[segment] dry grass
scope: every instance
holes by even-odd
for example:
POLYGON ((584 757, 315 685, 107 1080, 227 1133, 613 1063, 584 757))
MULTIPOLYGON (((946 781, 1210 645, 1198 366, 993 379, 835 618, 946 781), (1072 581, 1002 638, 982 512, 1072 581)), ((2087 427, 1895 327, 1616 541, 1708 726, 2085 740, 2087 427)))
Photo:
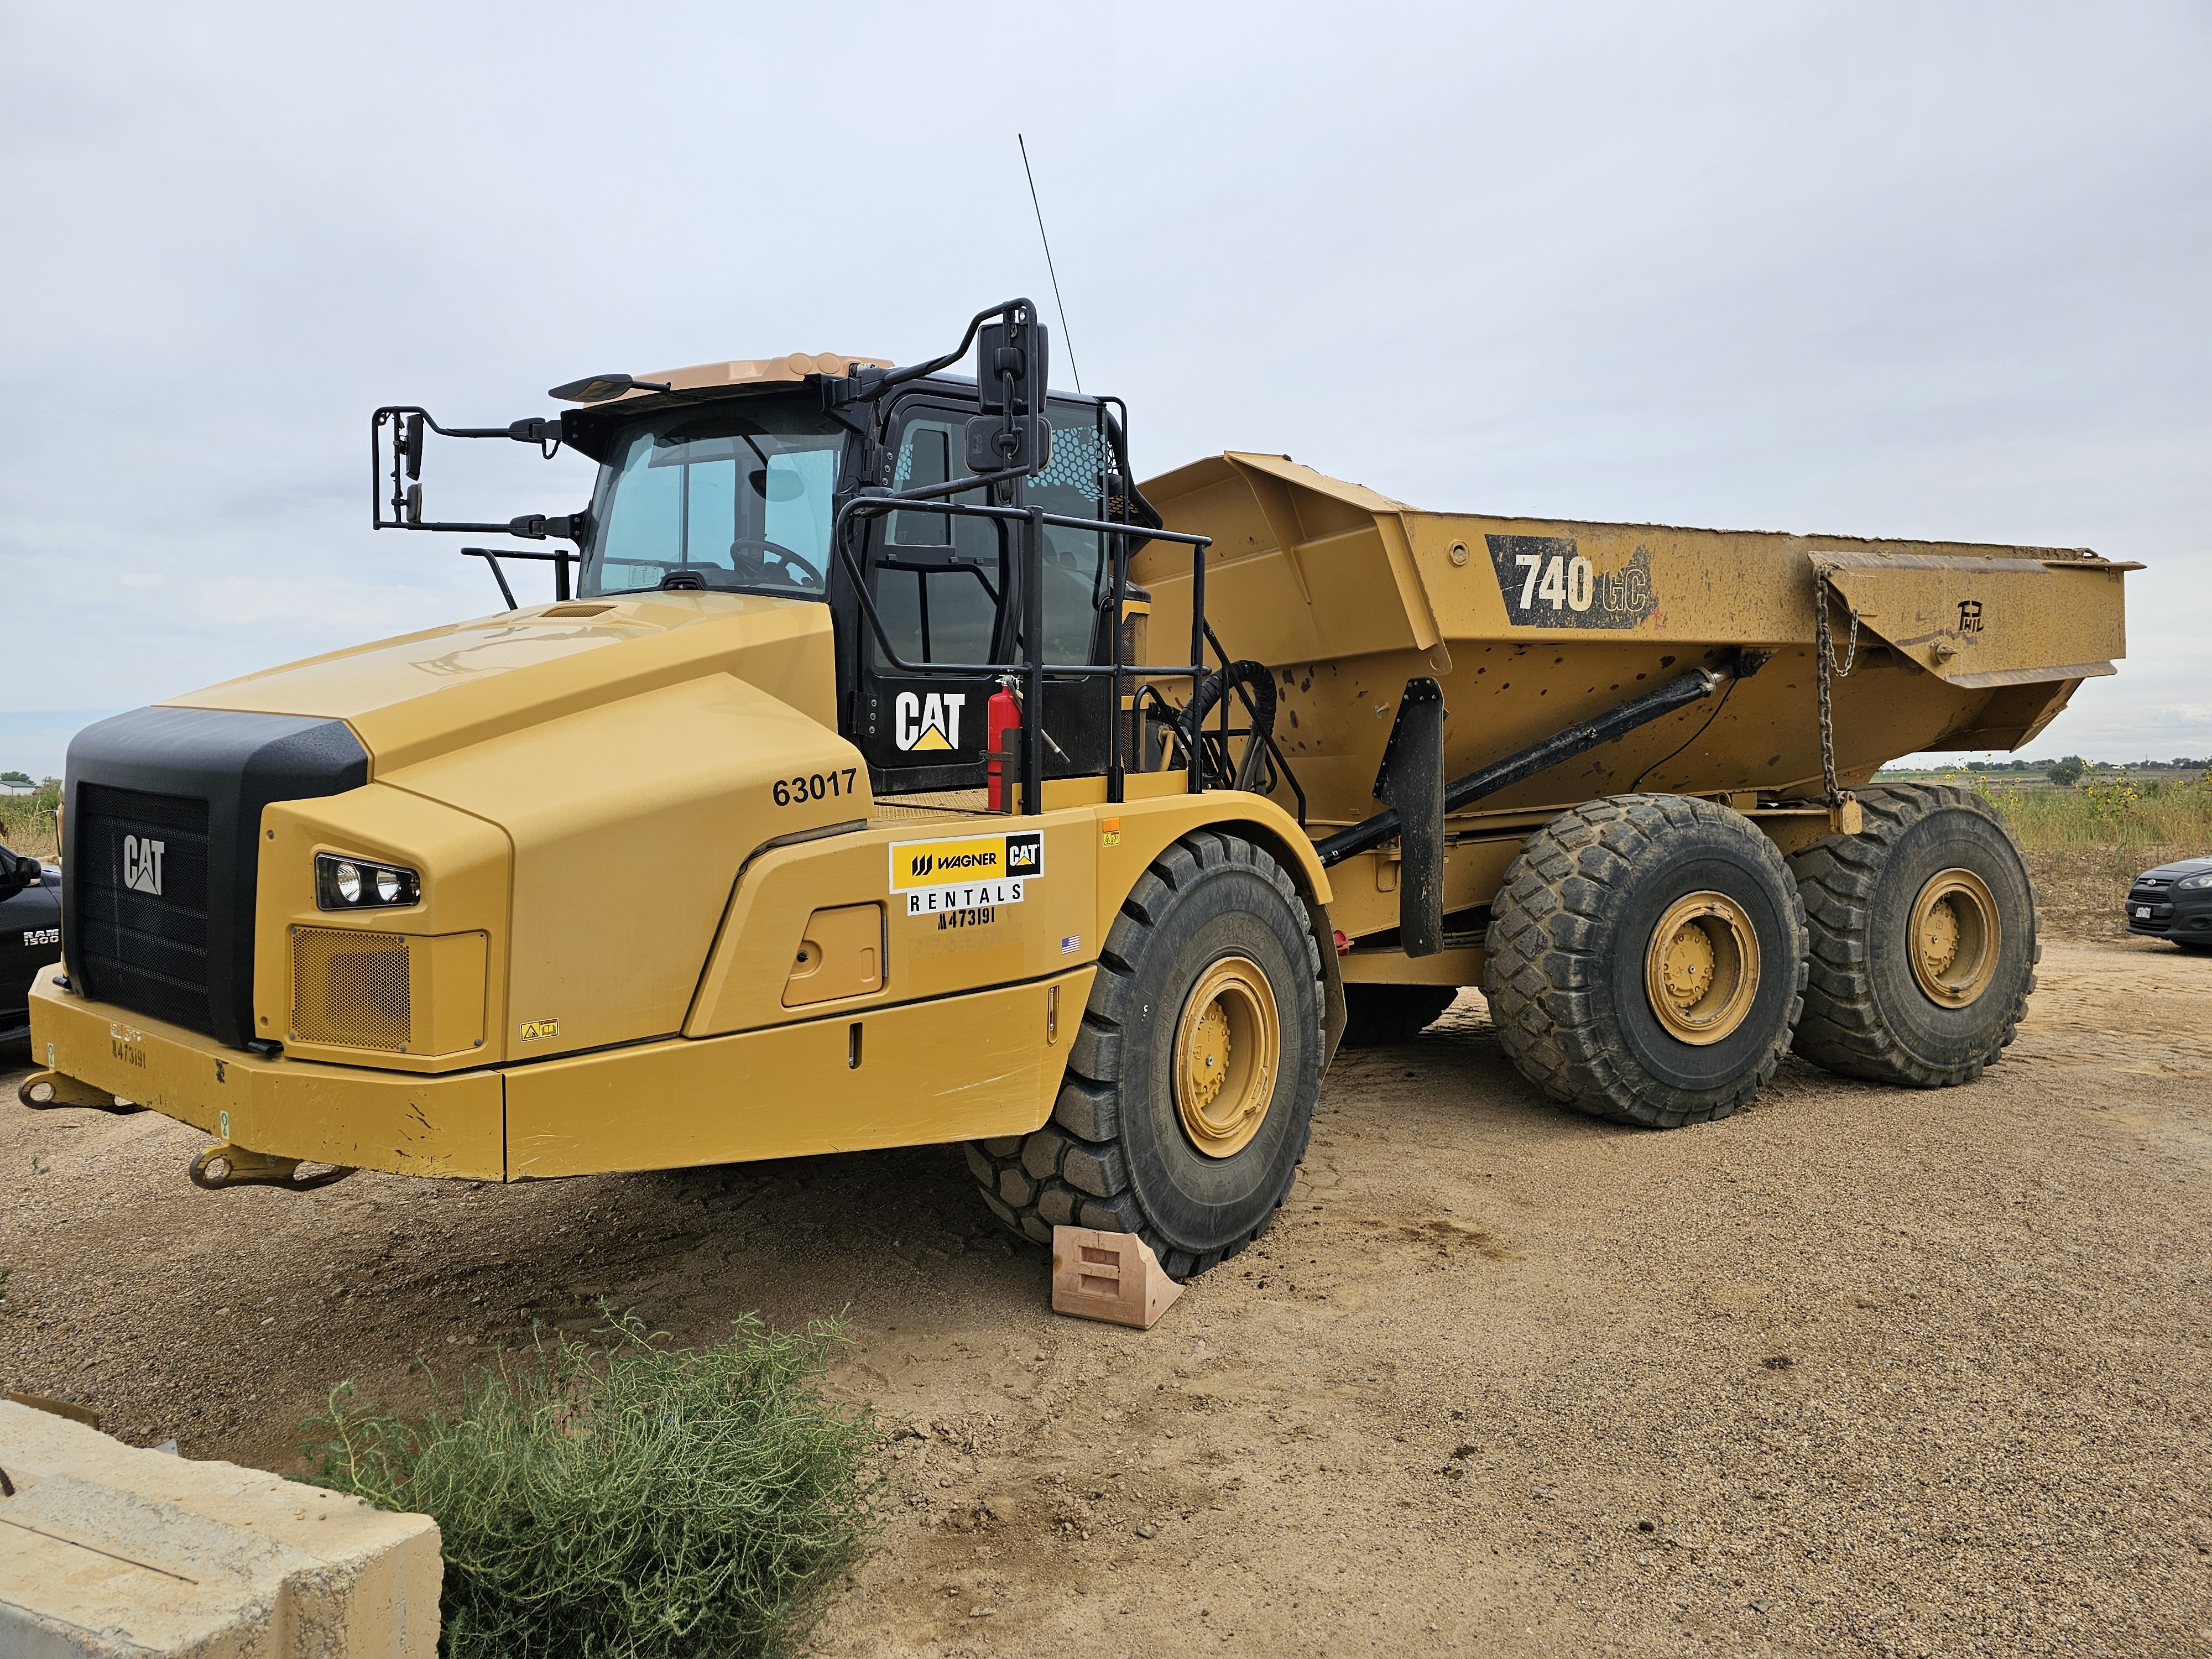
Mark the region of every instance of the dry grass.
POLYGON ((2212 839, 2192 842, 2165 845, 2025 847, 2024 852, 2034 886, 2041 933, 2045 937, 2089 941, 2126 938, 2124 897, 2136 874, 2160 864, 2212 853, 2212 839))
POLYGON ((58 793, 43 789, 32 793, 0 795, 0 843, 21 854, 53 860, 58 854, 55 812, 58 793))
POLYGON ((2099 775, 2073 788, 2054 788, 2039 780, 2020 787, 1969 774, 1954 774, 1945 780, 1973 787, 1996 805, 2021 843, 2035 884, 2043 929, 2047 935, 2087 939, 2118 939, 2125 936, 2123 898, 2135 877, 2145 869, 2178 860, 2212 854, 2212 772, 2195 779, 2156 778, 2137 781, 2123 773, 2099 775))

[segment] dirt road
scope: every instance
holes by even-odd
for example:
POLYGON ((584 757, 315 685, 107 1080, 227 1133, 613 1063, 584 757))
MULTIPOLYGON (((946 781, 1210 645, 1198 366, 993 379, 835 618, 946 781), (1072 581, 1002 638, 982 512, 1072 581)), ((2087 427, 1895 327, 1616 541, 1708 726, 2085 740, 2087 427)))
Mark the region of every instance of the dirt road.
POLYGON ((750 1308, 787 1322, 848 1307, 854 1340, 837 1380, 899 1425, 891 1516, 877 1551, 815 1639, 821 1654, 2212 1653, 2212 961, 2131 942, 2051 945, 2028 1027, 2002 1064, 1972 1087, 1921 1095, 1844 1083, 1793 1061, 1751 1112, 1673 1134, 1609 1128, 1549 1106, 1510 1071, 1473 993, 1436 1030, 1401 1048, 1343 1056, 1328 1083, 1308 1168, 1277 1229, 1141 1334, 1051 1316, 1042 1256, 988 1227, 956 1152, 937 1150, 499 1189, 361 1176, 317 1194, 198 1193, 182 1176, 197 1136, 155 1117, 1 1109, 1 1384, 89 1403, 126 1439, 289 1468, 299 1422, 340 1377, 400 1404, 422 1398, 410 1356, 448 1365, 525 1338, 533 1319, 584 1332, 602 1295, 694 1341, 750 1308))

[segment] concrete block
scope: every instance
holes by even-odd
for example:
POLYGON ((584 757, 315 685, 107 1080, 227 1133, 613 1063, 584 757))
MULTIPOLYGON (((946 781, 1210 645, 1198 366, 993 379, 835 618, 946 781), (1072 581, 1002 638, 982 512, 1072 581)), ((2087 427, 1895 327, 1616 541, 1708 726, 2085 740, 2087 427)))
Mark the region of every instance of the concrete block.
POLYGON ((9 1659, 115 1659, 165 1654, 205 1659, 435 1659, 442 1568, 439 1529, 428 1516, 380 1511, 356 1498, 298 1484, 265 1472, 130 1447, 79 1423, 0 1400, 0 1466, 14 1494, 0 1498, 0 1654, 9 1659))
POLYGON ((1153 1252, 1137 1235, 1059 1225, 1053 1230, 1053 1307, 1056 1312, 1148 1329, 1181 1294, 1183 1287, 1167 1276, 1153 1252))

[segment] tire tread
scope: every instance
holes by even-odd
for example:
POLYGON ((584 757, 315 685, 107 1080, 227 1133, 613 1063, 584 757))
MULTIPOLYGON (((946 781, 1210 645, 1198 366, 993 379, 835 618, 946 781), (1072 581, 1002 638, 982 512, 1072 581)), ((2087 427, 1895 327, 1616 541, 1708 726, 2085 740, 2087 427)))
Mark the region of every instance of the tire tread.
MULTIPOLYGON (((967 1143, 965 1152, 971 1173, 989 1209, 1011 1230, 1040 1243, 1050 1244, 1052 1225, 1068 1224, 1136 1234, 1152 1247, 1170 1276, 1181 1281, 1237 1253, 1267 1230, 1285 1201, 1310 1141, 1310 1109, 1280 1189, 1258 1223, 1221 1249, 1201 1252, 1174 1249, 1143 1212, 1120 1141, 1119 1077, 1139 992, 1137 973, 1147 941, 1176 900, 1207 872, 1234 866, 1251 870, 1272 885, 1299 920, 1318 1002, 1322 995, 1322 962, 1295 883, 1267 851, 1224 831, 1199 830, 1187 834, 1162 851, 1134 884, 1110 927, 1052 1114, 1047 1123, 1027 1136, 967 1143), (1011 1203, 1008 1194, 1027 1185, 1027 1201, 1011 1203)), ((1300 1094, 1308 1100, 1318 1090, 1321 1046, 1318 1041, 1305 1044, 1310 1074, 1300 1094)))
MULTIPOLYGON (((1727 1116, 1754 1098, 1780 1066, 1803 1007, 1808 964, 1799 961, 1789 1019, 1777 1041, 1739 1085, 1717 1099, 1667 1085, 1652 1087, 1633 1075, 1595 1029, 1594 995, 1608 977, 1610 957, 1600 948, 1603 917, 1634 878, 1642 852, 1663 831, 1689 828, 1728 810, 1693 798, 1663 794, 1630 794, 1595 799, 1567 810, 1530 836, 1507 872, 1492 906, 1483 988, 1504 1048, 1521 1073, 1553 1099, 1610 1121, 1655 1127, 1677 1127, 1727 1116)), ((1769 855, 1793 897, 1801 938, 1807 923, 1781 854, 1760 831, 1746 826, 1769 855)))
POLYGON ((1946 1088, 1973 1080, 2013 1042, 2035 986, 2041 944, 2032 881, 2028 888, 2031 939, 2029 971, 2011 997, 1990 1049, 1953 1066, 1936 1066, 1910 1053, 1882 1019, 1875 993, 1866 917, 1886 863, 1909 830, 1938 809, 1965 810, 1987 820, 2018 848, 1999 813, 1969 789, 1951 785, 1896 785, 1861 791, 1862 834, 1829 837, 1791 856, 1790 864, 1804 898, 1811 933, 1811 970, 1805 1012, 1794 1043, 1799 1055, 1836 1074, 1904 1086, 1946 1088))

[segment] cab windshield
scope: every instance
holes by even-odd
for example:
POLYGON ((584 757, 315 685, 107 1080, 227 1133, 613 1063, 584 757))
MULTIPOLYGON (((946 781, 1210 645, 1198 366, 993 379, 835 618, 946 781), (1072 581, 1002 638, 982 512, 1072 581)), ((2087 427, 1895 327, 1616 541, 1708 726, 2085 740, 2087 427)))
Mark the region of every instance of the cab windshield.
POLYGON ((617 440, 600 471, 580 590, 581 596, 599 597, 668 587, 699 587, 819 599, 825 595, 834 499, 847 430, 798 399, 775 398, 672 411, 633 427, 617 440))

